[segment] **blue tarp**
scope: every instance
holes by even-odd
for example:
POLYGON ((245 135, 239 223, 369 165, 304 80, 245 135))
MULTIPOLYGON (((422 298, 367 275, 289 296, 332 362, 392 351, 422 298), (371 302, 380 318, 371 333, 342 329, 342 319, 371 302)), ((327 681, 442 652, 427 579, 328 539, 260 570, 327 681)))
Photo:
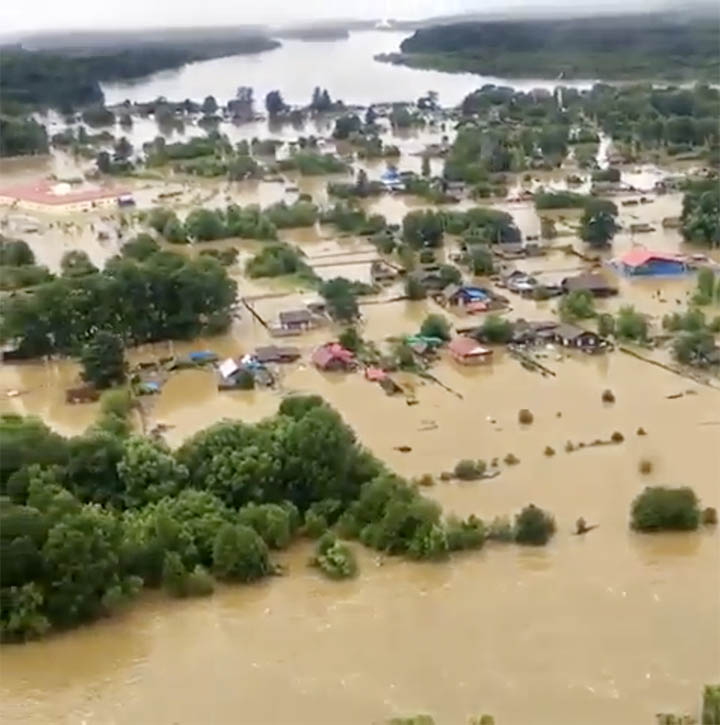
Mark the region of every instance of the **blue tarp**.
POLYGON ((188 354, 188 359, 194 362, 211 362, 217 359, 218 356, 215 353, 207 351, 196 351, 188 354))

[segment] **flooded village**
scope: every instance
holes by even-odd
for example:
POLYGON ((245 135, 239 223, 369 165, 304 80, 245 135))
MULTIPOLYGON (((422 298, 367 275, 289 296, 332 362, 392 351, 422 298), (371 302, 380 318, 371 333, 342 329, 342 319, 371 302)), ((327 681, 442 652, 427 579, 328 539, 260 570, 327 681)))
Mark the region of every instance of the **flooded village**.
MULTIPOLYGON (((189 260, 215 259, 236 290, 224 331, 130 345, 124 350, 132 430, 177 451, 194 435, 225 419, 255 424, 276 415, 283 400, 317 394, 339 413, 368 452, 452 516, 503 520, 532 503, 553 515, 555 532, 546 547, 509 546, 490 537, 480 551, 459 552, 446 562, 410 561, 352 541, 358 576, 331 583, 307 565, 315 544, 306 536, 275 555, 285 575, 244 586, 220 583, 212 597, 172 599, 152 590, 112 617, 3 650, 0 660, 0 717, 4 723, 375 723, 425 712, 440 723, 466 723, 472 714, 491 712, 497 725, 655 723, 657 712, 698 714, 702 688, 720 680, 720 550, 716 525, 648 534, 630 528, 631 505, 647 486, 690 487, 705 511, 720 507, 720 247, 683 238, 689 184, 717 184, 717 171, 703 155, 630 152, 580 100, 593 84, 536 87, 529 81, 483 86, 483 79, 378 64, 393 82, 353 95, 353 77, 332 93, 346 102, 320 111, 292 102, 273 115, 257 94, 250 113, 241 88, 206 105, 216 73, 246 85, 237 57, 190 64, 187 94, 173 75, 104 87, 112 142, 93 146, 93 154, 74 153, 84 120, 45 115, 52 148, 47 156, 3 160, 0 166, 0 231, 4 244, 20 239, 49 275, 67 276, 69 252, 100 270, 138 241, 189 260), (562 153, 536 143, 518 164, 498 160, 524 146, 494 137, 496 126, 528 128, 513 112, 568 115, 569 134, 589 134, 585 144, 562 141, 562 153), (404 78, 426 75, 421 97, 398 107, 404 78), (266 211, 276 234, 236 232, 266 211), (472 154, 503 169, 473 176, 472 154), (210 153, 191 159, 183 151, 208 137, 210 153), (304 169, 297 156, 326 164, 329 172, 304 169), (211 215, 218 209, 226 231, 213 233, 211 215), (461 464, 476 461, 479 475, 461 476, 461 464), (283 213, 304 217, 297 225, 280 221, 283 213), (181 94, 196 105, 180 112, 181 94), (132 150, 117 150, 122 136, 132 150)), ((0 413, 36 417, 64 437, 80 436, 102 418, 102 390, 86 381, 78 354, 24 355, 20 333, 5 339, 0 374, 0 413)), ((4 300, 32 296, 37 283, 16 286, 3 274, 4 300)))

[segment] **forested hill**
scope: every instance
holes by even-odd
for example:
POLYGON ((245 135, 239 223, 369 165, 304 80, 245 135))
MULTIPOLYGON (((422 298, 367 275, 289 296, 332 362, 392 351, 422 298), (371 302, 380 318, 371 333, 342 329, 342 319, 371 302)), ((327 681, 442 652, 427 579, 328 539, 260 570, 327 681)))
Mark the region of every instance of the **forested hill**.
POLYGON ((720 68, 718 49, 718 28, 716 19, 694 19, 681 20, 674 16, 645 16, 639 16, 541 20, 470 22, 436 26, 418 30, 401 44, 402 53, 384 59, 404 64, 450 71, 467 71, 508 76, 527 75, 550 78, 562 76, 613 79, 694 78, 717 79, 720 68))
POLYGON ((127 80, 144 76, 160 70, 175 68, 189 62, 230 55, 260 52, 278 47, 280 43, 267 37, 243 35, 235 39, 227 38, 204 42, 187 40, 178 43, 158 42, 85 48, 76 46, 47 50, 30 51, 17 46, 3 48, 0 54, 0 96, 5 104, 20 104, 32 107, 50 106, 68 108, 102 102, 104 98, 99 84, 104 81, 127 80))

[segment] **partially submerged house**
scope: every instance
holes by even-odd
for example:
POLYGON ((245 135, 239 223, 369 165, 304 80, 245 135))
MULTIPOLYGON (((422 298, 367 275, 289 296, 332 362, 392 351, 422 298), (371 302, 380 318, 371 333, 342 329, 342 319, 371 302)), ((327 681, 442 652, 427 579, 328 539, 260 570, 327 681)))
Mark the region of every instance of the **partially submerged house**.
POLYGON ((554 335, 559 323, 553 320, 543 321, 538 321, 519 319, 514 324, 512 336, 510 342, 516 345, 532 345, 541 344, 553 340, 554 335))
POLYGON ((606 297, 614 295, 618 293, 618 289, 609 282, 604 275, 595 273, 584 273, 574 277, 564 278, 561 283, 562 291, 568 293, 575 291, 584 291, 588 292, 595 297, 606 297))
POLYGON ((642 248, 634 248, 623 255, 614 262, 618 269, 629 276, 660 276, 684 274, 690 268, 685 260, 675 255, 657 252, 642 248))
POLYGON ((398 271, 384 261, 374 260, 371 265, 370 273, 372 282, 377 284, 390 283, 394 281, 398 276, 398 271))
POLYGON ((297 310, 284 311, 279 313, 278 317, 280 328, 285 331, 294 332, 301 332, 309 329, 314 326, 314 320, 310 311, 306 309, 299 309, 297 310))
POLYGON ((288 363, 293 362, 300 358, 301 354, 298 348, 290 346, 281 346, 269 345, 271 346, 258 347, 254 353, 254 357, 260 364, 277 363, 288 363))
POLYGON ((319 369, 325 371, 345 371, 353 369, 356 365, 355 357, 352 352, 348 350, 338 343, 334 342, 330 342, 318 347, 313 353, 311 358, 314 365, 319 369))
POLYGON ((452 306, 464 307, 479 303, 489 304, 493 296, 489 290, 483 288, 467 285, 448 284, 438 296, 440 302, 452 306))
POLYGON ((86 384, 84 385, 67 389, 65 393, 66 402, 72 404, 93 402, 98 400, 100 396, 100 391, 95 388, 92 384, 86 384))
POLYGON ((551 334, 553 341, 565 347, 578 349, 587 352, 593 352, 600 351, 608 347, 609 343, 594 332, 569 324, 561 323, 553 330, 551 334))
POLYGON ((274 380, 273 376, 267 368, 252 355, 246 355, 239 359, 227 358, 218 365, 218 390, 246 389, 251 388, 256 384, 263 386, 269 386, 273 384, 274 380), (248 378, 253 379, 249 383, 248 378))
POLYGON ((490 361, 492 354, 492 350, 482 345, 474 339, 463 336, 459 336, 450 341, 448 348, 450 354, 455 361, 463 365, 474 365, 483 364, 490 361))

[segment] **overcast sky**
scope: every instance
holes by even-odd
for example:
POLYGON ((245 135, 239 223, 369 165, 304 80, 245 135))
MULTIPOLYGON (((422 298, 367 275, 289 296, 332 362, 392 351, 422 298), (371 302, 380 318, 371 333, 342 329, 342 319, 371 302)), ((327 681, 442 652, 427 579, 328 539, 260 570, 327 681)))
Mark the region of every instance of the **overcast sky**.
MULTIPOLYGON (((495 0, 363 0, 349 3, 345 0, 124 0, 115 3, 104 0, 0 0, 0 34, 24 31, 78 29, 120 29, 133 27, 235 25, 262 23, 289 23, 314 19, 394 17, 400 19, 415 19, 487 9, 496 11, 510 7, 557 6, 572 8, 590 4, 589 0, 504 0, 501 5, 495 0)), ((621 0, 601 0, 591 4, 595 7, 627 8, 628 3, 621 0)), ((630 0, 638 8, 640 0, 630 0)))

